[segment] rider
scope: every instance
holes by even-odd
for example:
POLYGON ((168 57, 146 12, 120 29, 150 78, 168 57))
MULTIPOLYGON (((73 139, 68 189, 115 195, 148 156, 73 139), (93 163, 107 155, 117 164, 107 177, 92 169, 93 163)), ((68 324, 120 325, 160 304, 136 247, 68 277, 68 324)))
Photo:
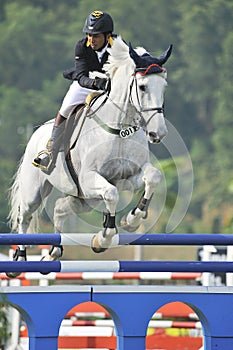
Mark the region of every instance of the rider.
POLYGON ((107 48, 111 46, 112 42, 113 22, 112 18, 108 13, 100 11, 94 11, 87 17, 84 25, 83 32, 86 33, 86 37, 77 42, 75 48, 75 67, 66 71, 63 73, 64 77, 73 81, 65 97, 55 120, 51 136, 46 146, 47 151, 39 153, 32 163, 35 167, 40 167, 49 173, 54 169, 56 160, 60 145, 61 134, 63 133, 65 123, 64 122, 75 105, 84 104, 87 95, 93 91, 99 90, 104 91, 108 90, 109 86, 107 79, 97 77, 93 79, 89 77, 89 72, 94 71, 101 71, 108 58, 107 48))

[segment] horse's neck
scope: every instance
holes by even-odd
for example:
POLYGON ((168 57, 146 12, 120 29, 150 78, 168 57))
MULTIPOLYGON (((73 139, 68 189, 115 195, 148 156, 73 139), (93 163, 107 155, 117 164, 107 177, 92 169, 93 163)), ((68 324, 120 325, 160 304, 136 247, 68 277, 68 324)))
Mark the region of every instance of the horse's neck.
POLYGON ((111 90, 108 97, 105 102, 105 96, 101 96, 93 105, 93 110, 96 110, 96 114, 101 120, 107 124, 112 127, 121 127, 125 125, 130 125, 133 123, 131 121, 133 113, 135 114, 135 109, 131 106, 130 101, 130 85, 132 80, 132 74, 133 70, 128 67, 123 65, 123 66, 116 70, 112 76, 111 81, 111 90))
POLYGON ((118 80, 118 83, 114 83, 112 84, 112 88, 109 96, 108 103, 112 111, 111 115, 107 116, 110 118, 108 120, 118 124, 124 124, 128 125, 130 121, 130 117, 132 114, 132 107, 129 100, 130 94, 128 80, 127 82, 123 82, 118 80))

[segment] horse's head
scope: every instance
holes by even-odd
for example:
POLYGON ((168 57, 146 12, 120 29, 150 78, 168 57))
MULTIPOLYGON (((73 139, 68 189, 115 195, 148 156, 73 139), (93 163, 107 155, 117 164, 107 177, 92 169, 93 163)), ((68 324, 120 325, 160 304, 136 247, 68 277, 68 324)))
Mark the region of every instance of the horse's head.
POLYGON ((149 142, 154 143, 159 143, 167 133, 167 129, 164 116, 164 92, 165 92, 167 73, 163 65, 168 59, 171 54, 172 49, 172 45, 159 57, 152 57, 144 48, 138 48, 134 50, 130 43, 129 47, 120 37, 114 38, 113 46, 108 50, 110 54, 108 61, 104 68, 111 81, 111 90, 109 98, 109 104, 112 104, 117 111, 115 114, 108 115, 108 119, 114 115, 116 125, 123 125, 129 123, 129 118, 135 118, 135 109, 137 115, 141 119, 140 123, 145 128, 149 142))
POLYGON ((134 78, 131 87, 131 102, 132 104, 140 115, 147 133, 148 141, 152 143, 159 143, 167 133, 167 129, 164 116, 164 94, 167 83, 166 79, 167 75, 166 69, 161 66, 168 60, 172 50, 172 45, 159 57, 153 57, 142 48, 134 50, 130 44, 129 46, 129 53, 135 64, 134 78))

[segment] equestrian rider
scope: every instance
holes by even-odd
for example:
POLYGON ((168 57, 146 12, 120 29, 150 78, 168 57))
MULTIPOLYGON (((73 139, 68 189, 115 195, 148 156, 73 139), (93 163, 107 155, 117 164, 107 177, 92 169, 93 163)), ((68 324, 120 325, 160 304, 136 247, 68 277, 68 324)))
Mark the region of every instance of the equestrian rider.
POLYGON ((113 22, 112 18, 108 13, 100 11, 94 11, 87 17, 84 25, 83 32, 86 33, 86 37, 77 42, 75 48, 75 67, 66 71, 63 73, 64 77, 73 81, 69 89, 64 98, 63 102, 55 120, 51 136, 46 146, 47 150, 39 153, 32 163, 35 166, 41 168, 49 173, 54 169, 59 148, 61 143, 60 141, 64 128, 65 123, 64 123, 74 106, 84 104, 86 99, 87 95, 96 90, 106 91, 108 88, 108 80, 104 78, 97 78, 93 79, 89 77, 89 72, 94 71, 101 71, 108 58, 107 48, 111 46, 112 42, 113 22))

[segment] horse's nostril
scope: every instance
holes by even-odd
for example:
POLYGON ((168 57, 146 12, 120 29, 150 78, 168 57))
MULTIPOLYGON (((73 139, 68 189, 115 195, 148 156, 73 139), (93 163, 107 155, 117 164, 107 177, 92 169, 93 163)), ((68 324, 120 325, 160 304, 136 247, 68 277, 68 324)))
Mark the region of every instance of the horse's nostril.
POLYGON ((158 143, 160 142, 160 138, 158 136, 156 132, 149 132, 148 135, 150 144, 151 143, 158 143))
POLYGON ((157 139, 157 134, 154 132, 149 132, 149 137, 153 139, 157 139))

